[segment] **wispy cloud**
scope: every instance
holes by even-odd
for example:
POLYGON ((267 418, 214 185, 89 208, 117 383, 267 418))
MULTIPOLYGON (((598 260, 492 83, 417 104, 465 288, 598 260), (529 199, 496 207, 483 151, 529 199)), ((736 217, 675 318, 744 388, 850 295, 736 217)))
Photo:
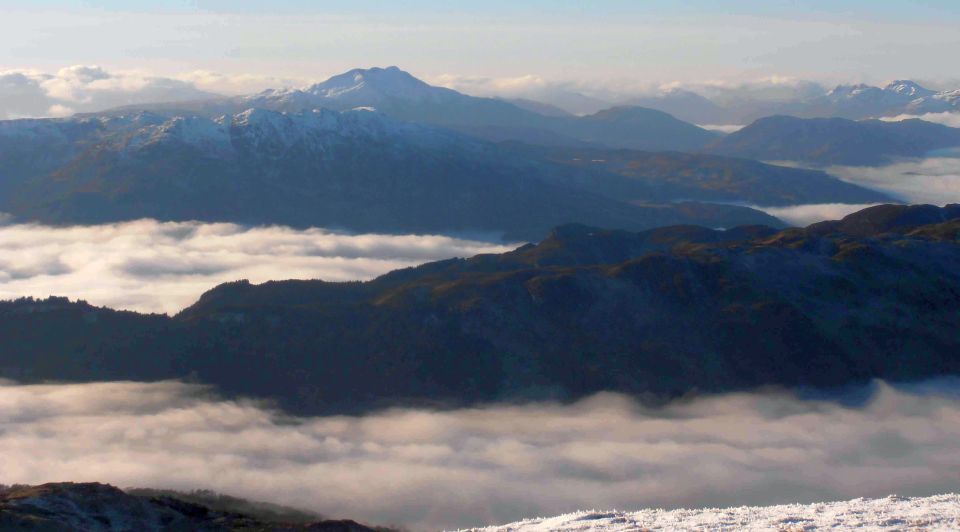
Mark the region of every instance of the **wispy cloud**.
POLYGON ((172 76, 159 76, 143 71, 115 71, 92 65, 74 65, 51 72, 27 69, 0 71, 0 119, 9 119, 31 117, 55 117, 68 116, 76 112, 96 112, 117 106, 208 98, 220 94, 232 95, 253 93, 268 88, 305 85, 310 80, 304 80, 249 74, 228 74, 205 70, 195 70, 172 76))
POLYGON ((441 236, 417 235, 338 234, 319 229, 298 230, 282 227, 245 227, 231 224, 163 223, 151 220, 94 226, 54 227, 34 225, 0 225, 0 299, 28 296, 58 295, 85 299, 95 304, 140 311, 175 312, 193 303, 199 295, 219 283, 245 278, 257 283, 273 279, 312 278, 334 281, 368 279, 395 269, 446 258, 505 251, 513 247, 441 236))
POLYGON ((956 490, 960 464, 956 443, 960 435, 960 405, 957 382, 948 380, 909 392, 877 384, 865 405, 849 406, 818 400, 803 400, 786 393, 747 393, 680 401, 658 408, 647 408, 619 395, 601 395, 567 406, 555 404, 499 405, 449 411, 392 410, 361 417, 289 418, 253 402, 222 400, 203 388, 175 382, 0 386, 0 469, 5 483, 35 483, 58 480, 101 481, 126 486, 148 486, 182 489, 208 488, 250 498, 304 507, 328 515, 424 529, 510 522, 521 518, 589 508, 699 507, 847 499, 860 496, 919 495, 956 490))
POLYGON ((67 116, 75 112, 97 111, 122 105, 168 101, 177 101, 210 97, 211 93, 200 89, 194 83, 172 78, 158 77, 135 71, 112 72, 98 66, 75 65, 61 69, 55 73, 48 73, 32 70, 17 70, 0 72, 0 119, 35 117, 67 116))

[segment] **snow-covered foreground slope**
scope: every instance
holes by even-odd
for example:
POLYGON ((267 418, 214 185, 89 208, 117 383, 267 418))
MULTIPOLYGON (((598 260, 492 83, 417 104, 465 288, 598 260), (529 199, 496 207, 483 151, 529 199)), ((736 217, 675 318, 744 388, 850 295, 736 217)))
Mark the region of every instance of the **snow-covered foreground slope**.
POLYGON ((721 509, 682 509, 669 511, 654 509, 631 512, 612 511, 606 512, 588 511, 572 513, 549 518, 536 518, 501 526, 469 529, 478 532, 606 531, 667 530, 778 530, 790 531, 828 529, 835 530, 865 529, 870 530, 960 530, 960 494, 948 494, 929 497, 901 497, 894 495, 878 499, 860 498, 848 501, 801 505, 797 504, 761 507, 741 507, 721 509))

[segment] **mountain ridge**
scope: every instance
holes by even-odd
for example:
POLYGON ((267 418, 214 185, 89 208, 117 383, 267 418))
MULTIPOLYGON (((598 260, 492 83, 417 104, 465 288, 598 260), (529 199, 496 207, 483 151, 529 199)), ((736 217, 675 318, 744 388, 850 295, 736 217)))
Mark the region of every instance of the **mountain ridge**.
POLYGON ((551 399, 570 400, 601 391, 616 391, 652 400, 773 385, 835 387, 877 378, 904 381, 960 373, 957 305, 960 295, 960 207, 886 205, 866 209, 836 222, 780 231, 759 226, 723 231, 678 225, 637 233, 571 225, 559 227, 545 241, 502 254, 436 262, 390 273, 368 282, 276 281, 255 285, 243 281, 219 285, 175 317, 120 313, 60 299, 0 302, 0 333, 10 341, 0 347, 0 376, 20 381, 114 379, 153 380, 190 376, 227 394, 269 398, 293 413, 345 414, 404 405, 454 406, 478 402, 551 399))
POLYGON ((689 150, 700 148, 716 138, 716 134, 675 118, 667 113, 627 106, 604 110, 585 116, 548 116, 502 99, 471 96, 447 88, 432 86, 396 67, 355 69, 333 76, 327 80, 302 89, 269 89, 253 95, 230 97, 216 100, 119 108, 105 111, 101 114, 129 113, 132 109, 168 113, 188 112, 211 116, 236 113, 251 107, 288 112, 299 112, 325 108, 341 111, 362 107, 371 107, 400 120, 422 123, 456 130, 490 140, 545 141, 565 146, 573 143, 596 142, 617 148, 689 150), (603 123, 620 129, 606 133, 603 123))
POLYGON ((894 122, 874 120, 854 121, 842 118, 800 118, 789 116, 772 116, 759 120, 709 145, 705 151, 721 155, 767 160, 805 162, 823 166, 832 165, 868 166, 889 163, 899 157, 921 157, 934 150, 960 146, 960 129, 915 119, 894 122))
POLYGON ((240 531, 259 530, 337 532, 387 532, 386 528, 371 528, 349 520, 325 520, 318 518, 307 520, 307 514, 271 505, 258 505, 239 499, 212 500, 197 494, 191 495, 168 491, 146 490, 123 490, 107 484, 95 483, 56 482, 33 486, 14 486, 0 490, 0 527, 6 530, 85 531, 137 530, 142 531, 178 530, 217 531, 240 531), (225 509, 214 509, 209 505, 219 503, 225 509))
POLYGON ((421 232, 480 231, 503 234, 508 239, 538 239, 556 224, 572 221, 638 229, 672 223, 702 223, 722 227, 747 223, 778 224, 775 218, 745 207, 684 204, 634 205, 566 184, 579 181, 563 177, 578 170, 531 158, 506 154, 497 146, 442 128, 395 120, 379 112, 363 110, 286 113, 256 108, 214 118, 192 115, 170 117, 149 112, 70 119, 49 119, 0 122, 0 157, 8 163, 0 170, 0 210, 21 219, 53 223, 101 223, 149 217, 166 220, 226 221, 251 224, 280 224, 298 227, 320 226, 370 232, 421 232))

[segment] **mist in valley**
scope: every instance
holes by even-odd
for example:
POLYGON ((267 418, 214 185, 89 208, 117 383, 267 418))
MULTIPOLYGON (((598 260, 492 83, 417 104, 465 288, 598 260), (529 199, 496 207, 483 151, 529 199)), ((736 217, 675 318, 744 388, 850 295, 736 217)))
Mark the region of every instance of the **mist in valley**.
POLYGON ((943 379, 909 386, 894 386, 880 382, 836 392, 762 391, 690 398, 652 408, 622 395, 600 394, 575 403, 496 404, 455 410, 393 409, 358 417, 290 417, 256 400, 225 400, 207 387, 179 382, 22 385, 9 381, 0 386, 0 468, 5 483, 38 483, 63 479, 106 482, 125 487, 208 489, 252 499, 295 506, 330 516, 422 530, 499 523, 587 508, 699 507, 823 501, 885 495, 926 495, 958 490, 960 471, 956 442, 960 435, 960 380, 943 379))

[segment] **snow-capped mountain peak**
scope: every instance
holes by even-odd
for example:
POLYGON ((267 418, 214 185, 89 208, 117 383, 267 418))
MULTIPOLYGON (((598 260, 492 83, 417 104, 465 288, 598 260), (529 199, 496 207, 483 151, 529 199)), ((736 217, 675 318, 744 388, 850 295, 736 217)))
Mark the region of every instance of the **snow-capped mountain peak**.
POLYGON ((895 80, 886 85, 883 90, 889 92, 897 94, 901 96, 913 98, 918 98, 931 96, 935 94, 935 91, 930 90, 910 80, 895 80))
POLYGON ((305 92, 323 98, 369 102, 375 102, 387 97, 418 100, 429 98, 440 94, 453 93, 449 90, 431 86, 395 66, 383 68, 354 69, 307 88, 305 92))
POLYGON ((882 91, 878 87, 874 87, 866 84, 860 83, 861 84, 849 85, 838 85, 827 93, 827 96, 835 98, 853 98, 860 97, 863 95, 882 91))

